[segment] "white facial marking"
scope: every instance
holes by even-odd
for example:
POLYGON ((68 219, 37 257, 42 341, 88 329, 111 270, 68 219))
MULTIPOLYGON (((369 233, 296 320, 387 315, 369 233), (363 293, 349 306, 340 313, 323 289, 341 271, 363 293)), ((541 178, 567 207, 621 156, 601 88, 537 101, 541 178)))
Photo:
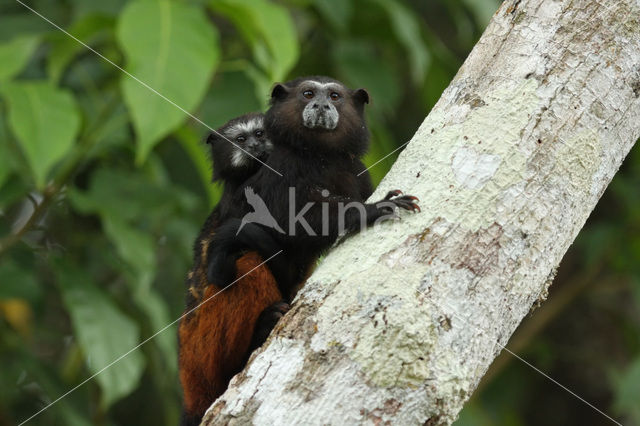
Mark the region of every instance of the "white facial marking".
MULTIPOLYGON (((320 108, 314 108, 316 101, 310 101, 305 107, 302 113, 303 123, 304 126, 311 129, 318 128, 329 130, 333 130, 337 127, 339 119, 339 114, 332 102, 327 102, 328 109, 320 108)), ((323 83, 312 80, 308 80, 302 83, 303 88, 306 85, 310 86, 321 92, 331 90, 339 90, 343 87, 339 84, 334 82, 329 82, 323 83)), ((321 100, 320 102, 325 102, 321 100)))
POLYGON ((336 88, 340 87, 339 86, 338 84, 334 82, 330 82, 322 83, 312 80, 308 80, 303 83, 303 85, 308 84, 315 87, 319 89, 323 89, 328 88, 332 86, 336 88))
POLYGON ((253 133, 255 130, 263 128, 263 120, 260 116, 259 118, 253 118, 248 121, 235 124, 229 127, 225 132, 226 136, 233 141, 238 135, 245 133, 253 133))
POLYGON ((246 164, 248 156, 242 151, 238 149, 235 149, 232 154, 231 158, 231 162, 234 167, 240 167, 246 164))
POLYGON ((311 129, 317 128, 321 128, 329 130, 333 130, 337 127, 339 119, 339 115, 336 109, 333 105, 329 105, 330 109, 328 110, 321 110, 312 108, 312 103, 307 104, 302 113, 304 126, 311 129))

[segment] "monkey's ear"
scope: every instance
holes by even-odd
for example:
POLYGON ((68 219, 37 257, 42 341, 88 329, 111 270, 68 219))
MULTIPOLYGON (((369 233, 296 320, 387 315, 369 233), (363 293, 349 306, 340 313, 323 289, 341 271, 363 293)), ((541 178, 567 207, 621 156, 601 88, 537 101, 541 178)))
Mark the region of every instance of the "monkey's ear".
POLYGON ((212 145, 213 146, 215 142, 219 139, 220 139, 219 135, 216 135, 218 134, 211 132, 208 136, 206 142, 208 145, 212 145))
POLYGON ((273 88, 271 94, 271 99, 273 100, 278 99, 282 99, 288 95, 289 89, 283 85, 279 83, 277 83, 273 88))
POLYGON ((369 103, 370 99, 368 92, 364 89, 360 88, 362 89, 357 89, 354 93, 354 99, 358 100, 361 103, 369 103))

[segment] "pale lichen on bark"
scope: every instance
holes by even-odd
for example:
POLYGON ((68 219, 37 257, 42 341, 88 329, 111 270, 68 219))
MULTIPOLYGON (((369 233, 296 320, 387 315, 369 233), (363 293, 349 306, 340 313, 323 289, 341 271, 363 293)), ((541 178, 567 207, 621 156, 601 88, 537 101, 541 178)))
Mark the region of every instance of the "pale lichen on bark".
POLYGON ((615 1, 535 0, 504 2, 466 62, 371 199, 379 199, 387 190, 400 188, 421 198, 422 214, 402 214, 402 221, 377 227, 344 242, 329 254, 306 284, 285 320, 278 325, 274 336, 209 411, 204 424, 238 423, 271 424, 441 424, 451 424, 489 365, 531 306, 545 293, 552 273, 636 139, 640 136, 640 4, 634 0, 615 1))

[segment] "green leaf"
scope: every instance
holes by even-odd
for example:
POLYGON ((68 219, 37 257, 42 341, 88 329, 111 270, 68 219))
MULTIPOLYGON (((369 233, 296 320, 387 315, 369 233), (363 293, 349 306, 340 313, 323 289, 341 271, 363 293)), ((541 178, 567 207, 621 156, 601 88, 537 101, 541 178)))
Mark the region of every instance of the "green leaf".
MULTIPOLYGON (((157 244, 152 235, 154 224, 160 222, 163 233, 167 220, 193 208, 196 202, 192 194, 180 189, 161 177, 151 177, 138 173, 115 169, 99 168, 91 177, 88 191, 81 191, 75 188, 69 188, 68 197, 73 207, 81 213, 99 213, 106 234, 115 246, 119 257, 131 268, 126 271, 131 273, 130 281, 134 291, 149 289, 157 269, 156 258, 157 244)), ((154 161, 148 161, 146 166, 152 165, 154 161)))
POLYGON ((248 64, 244 71, 245 76, 253 83, 255 96, 260 100, 261 110, 266 110, 269 102, 269 94, 274 81, 281 81, 285 79, 272 79, 257 67, 250 64, 248 64))
POLYGON ((192 161, 203 185, 204 190, 207 194, 209 207, 213 207, 220 197, 221 193, 219 186, 211 184, 212 172, 212 168, 209 155, 205 155, 203 152, 202 140, 191 127, 185 126, 176 132, 176 136, 181 143, 183 148, 187 153, 192 161))
MULTIPOLYGON (((24 199, 33 188, 25 183, 22 179, 15 177, 5 181, 4 185, 0 189, 0 210, 24 199)), ((7 235, 11 230, 9 221, 5 220, 0 220, 0 235, 7 235)))
POLYGON ((411 64, 411 72, 414 83, 419 84, 423 83, 430 60, 429 51, 421 35, 420 26, 414 11, 413 12, 401 3, 395 0, 372 0, 385 9, 388 15, 395 34, 400 43, 404 46, 411 64))
POLYGON ((70 200, 75 208, 82 213, 98 213, 103 216, 114 216, 126 221, 142 218, 147 219, 156 216, 165 216, 179 214, 176 208, 192 209, 196 202, 191 194, 179 189, 163 179, 154 180, 143 174, 119 169, 99 168, 92 174, 89 191, 81 191, 76 188, 69 188, 68 195, 70 200))
POLYGON ((131 269, 132 277, 131 281, 136 288, 149 288, 155 274, 155 247, 152 239, 149 234, 136 229, 132 224, 135 219, 145 215, 146 211, 166 202, 160 198, 167 197, 159 192, 140 176, 110 169, 99 169, 92 177, 89 191, 83 192, 72 188, 69 192, 69 198, 73 206, 82 213, 98 213, 101 218, 105 232, 116 248, 118 255, 131 269))
POLYGON ((282 81, 297 62, 299 57, 299 44, 297 38, 296 30, 288 10, 284 7, 265 0, 214 0, 210 2, 212 9, 226 16, 232 21, 252 47, 254 59, 267 74, 271 81, 282 81))
POLYGON ((322 15, 323 19, 329 22, 338 30, 343 33, 347 31, 349 27, 349 22, 353 13, 353 4, 351 0, 314 0, 313 4, 322 15))
POLYGON ((472 11, 476 18, 477 23, 481 28, 485 28, 494 14, 498 8, 502 0, 463 0, 463 3, 472 11))
POLYGON ((8 80, 20 72, 30 59, 38 45, 40 37, 32 35, 27 35, 14 38, 13 40, 6 42, 0 44, 0 81, 8 80))
POLYGON ((127 352, 136 347, 139 342, 139 330, 135 322, 121 312, 106 293, 94 285, 90 276, 65 260, 56 262, 57 281, 60 287, 63 301, 69 313, 76 336, 86 356, 89 370, 95 374, 99 373, 96 378, 102 390, 102 404, 104 408, 130 393, 136 388, 144 368, 144 360, 140 351, 127 352), (117 360, 115 364, 108 366, 117 360))
POLYGON ((442 93, 448 85, 452 71, 448 69, 446 64, 442 62, 440 58, 434 55, 434 59, 430 64, 427 76, 422 87, 421 92, 422 101, 427 111, 431 110, 439 99, 442 93))
POLYGON ((41 82, 31 82, 27 83, 13 83, 6 86, 3 92, 9 105, 9 123, 12 130, 17 137, 33 172, 37 186, 42 189, 45 185, 47 176, 52 167, 70 151, 80 127, 80 117, 73 98, 67 91, 56 88, 47 83, 41 82))
POLYGON ((640 358, 636 358, 630 365, 621 377, 616 380, 617 386, 614 407, 617 412, 625 415, 630 424, 640 424, 640 406, 638 403, 638 395, 640 395, 640 358))
POLYGON ((132 295, 133 299, 145 314, 150 322, 152 335, 162 330, 164 331, 154 337, 154 344, 160 348, 165 362, 164 368, 164 372, 175 374, 178 365, 177 358, 178 351, 174 328, 166 328, 175 318, 170 317, 168 306, 158 293, 151 289, 144 291, 138 291, 132 295))
MULTIPOLYGON (((217 74, 210 89, 204 99, 200 110, 202 118, 216 128, 220 127, 228 121, 233 118, 249 112, 259 111, 261 107, 260 99, 253 93, 251 89, 254 84, 243 72, 235 71, 233 72, 221 72, 217 74), (233 102, 228 101, 233 98, 233 102)), ((270 82, 267 91, 262 92, 261 99, 268 100, 268 90, 272 82, 270 82)), ((203 134, 208 133, 207 129, 203 129, 203 134)))
POLYGON ((4 117, 0 115, 0 189, 7 178, 13 170, 13 163, 10 152, 8 146, 8 142, 6 125, 4 117))
POLYGON ((373 111, 381 112, 389 114, 395 112, 401 90, 397 76, 387 63, 381 62, 379 57, 369 44, 352 40, 337 42, 332 52, 333 62, 337 65, 347 84, 352 87, 362 87, 368 90, 372 99, 371 107, 373 111))
POLYGON ((26 9, 22 6, 16 3, 19 8, 19 13, 11 13, 3 10, 0 14, 0 41, 4 42, 12 40, 19 36, 30 36, 50 32, 54 30, 51 25, 38 16, 30 12, 25 14, 26 9))
POLYGON ((374 187, 376 187, 392 166, 397 158, 401 150, 396 151, 395 153, 391 154, 399 146, 393 138, 386 127, 379 124, 379 120, 368 120, 371 133, 371 145, 369 151, 364 158, 363 162, 368 169, 374 187))
MULTIPOLYGON (((65 69, 78 53, 86 51, 86 47, 76 41, 67 35, 62 33, 53 33, 51 44, 51 49, 48 57, 47 70, 52 82, 57 84, 65 69)), ((114 24, 114 19, 100 14, 96 14, 86 16, 74 23, 68 30, 68 32, 86 44, 91 44, 99 33, 103 30, 112 28, 114 24)))
POLYGON ((81 16, 91 14, 100 13, 100 14, 113 16, 117 15, 122 8, 126 4, 127 0, 112 0, 106 1, 84 0, 72 0, 76 16, 81 16))
POLYGON ((136 160, 140 165, 156 143, 183 122, 187 115, 175 105, 187 111, 193 111, 204 95, 219 59, 218 34, 209 23, 204 13, 199 8, 172 1, 161 0, 157 1, 135 1, 128 4, 120 17, 117 28, 117 39, 127 58, 127 70, 140 80, 171 101, 174 105, 127 75, 122 76, 121 85, 124 97, 132 116, 138 144, 136 160))
POLYGON ((123 259, 133 268, 135 285, 139 288, 148 289, 152 283, 155 273, 155 251, 153 241, 149 235, 130 226, 117 215, 102 214, 102 218, 106 233, 115 244, 119 255, 123 259))
POLYGON ((40 297, 41 293, 40 288, 32 270, 23 269, 19 264, 9 259, 5 259, 0 265, 0 300, 18 298, 27 300, 33 302, 40 297))

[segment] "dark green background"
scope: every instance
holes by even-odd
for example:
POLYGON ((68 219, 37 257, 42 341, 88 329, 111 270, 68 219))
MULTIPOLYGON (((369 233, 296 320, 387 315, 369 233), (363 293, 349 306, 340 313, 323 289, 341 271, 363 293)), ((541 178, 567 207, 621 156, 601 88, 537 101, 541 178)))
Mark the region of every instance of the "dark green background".
MULTIPOLYGON (((183 309, 184 277, 191 264, 191 244, 221 190, 210 183, 210 164, 203 140, 208 130, 14 1, 0 0, 0 426, 19 423, 178 317, 183 309), (10 236, 22 228, 37 203, 39 214, 17 238, 10 236)), ((271 83, 306 74, 325 74, 370 91, 373 101, 367 111, 373 144, 366 161, 371 164, 408 140, 452 79, 500 3, 496 0, 294 0, 271 2, 266 0, 154 1, 35 0, 29 5, 215 128, 238 114, 265 108, 271 83)), ((624 424, 640 424, 640 192, 640 152, 633 150, 563 262, 547 302, 524 321, 508 347, 624 424)), ((54 425, 177 424, 181 395, 176 374, 176 330, 174 325, 33 420, 31 424, 54 425)), ((564 425, 607 424, 607 419, 508 354, 502 354, 461 415, 458 425, 564 425)), ((376 184, 395 160, 393 155, 370 170, 376 184)))

